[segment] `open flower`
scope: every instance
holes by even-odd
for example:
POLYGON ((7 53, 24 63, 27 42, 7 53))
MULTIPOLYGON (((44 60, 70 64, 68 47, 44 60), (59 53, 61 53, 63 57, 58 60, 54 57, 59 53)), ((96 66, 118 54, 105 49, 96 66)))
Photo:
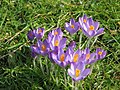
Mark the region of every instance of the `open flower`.
POLYGON ((82 27, 81 27, 83 32, 86 36, 90 38, 98 35, 103 33, 104 29, 104 28, 97 29, 99 28, 99 22, 95 21, 97 22, 93 21, 93 19, 92 18, 88 18, 86 21, 84 20, 81 21, 81 19, 79 19, 79 23, 84 22, 82 23, 82 27))
POLYGON ((36 30, 30 30, 29 32, 28 30, 27 36, 29 40, 33 40, 35 36, 35 35, 34 31, 36 30))
POLYGON ((39 29, 35 30, 35 36, 37 39, 41 39, 44 35, 44 28, 37 28, 39 29))
POLYGON ((83 79, 90 73, 90 69, 85 69, 85 64, 82 62, 80 62, 76 64, 75 63, 71 63, 70 69, 68 69, 68 73, 72 78, 74 81, 82 80, 83 79))
POLYGON ((82 58, 83 56, 82 62, 83 60, 85 64, 91 64, 95 62, 96 60, 95 59, 95 55, 97 55, 93 52, 94 53, 90 53, 90 49, 88 48, 87 48, 83 51, 83 55, 82 58))
POLYGON ((102 50, 101 48, 97 48, 96 51, 96 60, 98 60, 103 59, 106 55, 106 51, 102 50))
POLYGON ((58 36, 54 36, 51 41, 50 43, 50 47, 53 51, 55 47, 61 48, 65 48, 66 44, 66 40, 68 39, 64 38, 61 38, 58 36))
POLYGON ((44 40, 43 42, 39 40, 37 43, 38 43, 39 51, 40 54, 43 55, 43 56, 48 54, 50 50, 49 43, 48 44, 47 40, 44 40))
POLYGON ((79 30, 79 23, 77 21, 76 23, 74 19, 70 19, 70 23, 66 22, 65 25, 65 29, 69 32, 71 33, 69 34, 73 34, 79 30))
POLYGON ((65 53, 63 49, 62 48, 60 49, 59 50, 57 55, 53 53, 52 56, 56 64, 57 63, 59 66, 64 67, 68 64, 69 55, 65 53))
POLYGON ((59 38, 62 38, 63 34, 63 31, 62 33, 61 28, 57 28, 57 29, 51 31, 53 32, 49 32, 48 37, 48 42, 52 42, 50 41, 52 40, 54 36, 59 36, 59 38))

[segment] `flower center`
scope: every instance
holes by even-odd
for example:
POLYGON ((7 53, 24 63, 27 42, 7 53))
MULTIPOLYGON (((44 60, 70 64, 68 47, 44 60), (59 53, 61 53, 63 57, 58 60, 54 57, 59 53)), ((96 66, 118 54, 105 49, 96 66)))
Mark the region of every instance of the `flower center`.
POLYGON ((86 59, 88 60, 90 58, 90 54, 86 54, 86 59))
POLYGON ((77 62, 78 60, 78 56, 80 55, 76 54, 75 53, 73 60, 73 62, 77 62))
POLYGON ((38 34, 39 34, 43 31, 41 30, 42 29, 38 30, 38 34))
POLYGON ((94 30, 94 26, 92 25, 90 25, 89 30, 94 30))
POLYGON ((57 46, 59 45, 59 41, 57 40, 56 39, 54 45, 57 46))
POLYGON ((75 26, 73 25, 71 25, 71 28, 75 28, 75 26))
POLYGON ((83 22, 86 23, 86 19, 84 19, 83 22))
POLYGON ((58 35, 58 32, 56 31, 55 30, 54 35, 58 35))
POLYGON ((33 35, 33 33, 30 33, 29 36, 32 37, 33 35))
POLYGON ((65 55, 63 53, 60 57, 60 61, 63 62, 65 58, 65 55))
POLYGON ((43 43, 41 47, 42 49, 42 51, 46 51, 46 47, 43 43))
POLYGON ((100 51, 97 53, 100 55, 102 55, 102 52, 100 51))
POLYGON ((75 76, 78 77, 79 76, 81 71, 78 69, 76 69, 75 72, 75 76))

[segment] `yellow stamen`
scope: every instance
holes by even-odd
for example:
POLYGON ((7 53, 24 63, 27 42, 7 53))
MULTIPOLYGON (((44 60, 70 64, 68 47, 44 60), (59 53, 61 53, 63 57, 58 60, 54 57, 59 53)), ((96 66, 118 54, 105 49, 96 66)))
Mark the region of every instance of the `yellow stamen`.
POLYGON ((86 23, 86 19, 84 19, 83 22, 86 23))
POLYGON ((71 28, 75 28, 75 26, 73 25, 71 25, 71 28))
POLYGON ((46 47, 43 43, 41 47, 42 49, 42 51, 46 51, 46 47))
POLYGON ((42 29, 38 30, 38 34, 39 34, 43 31, 41 30, 42 29))
POLYGON ((75 53, 73 60, 73 62, 77 62, 78 60, 78 56, 80 55, 76 54, 75 53))
POLYGON ((78 77, 79 76, 81 71, 78 69, 76 69, 75 72, 75 76, 78 77))
POLYGON ((54 35, 58 35, 58 32, 56 31, 55 30, 54 35))
POLYGON ((63 62, 65 58, 65 55, 63 53, 60 57, 60 61, 63 62))
POLYGON ((59 45, 59 41, 57 40, 56 39, 54 45, 57 46, 59 45))
POLYGON ((97 53, 100 55, 102 55, 102 52, 100 51, 97 53))
POLYGON ((87 61, 90 57, 90 54, 87 54, 86 57, 87 61))
POLYGON ((89 30, 94 30, 94 26, 92 24, 89 28, 89 30))

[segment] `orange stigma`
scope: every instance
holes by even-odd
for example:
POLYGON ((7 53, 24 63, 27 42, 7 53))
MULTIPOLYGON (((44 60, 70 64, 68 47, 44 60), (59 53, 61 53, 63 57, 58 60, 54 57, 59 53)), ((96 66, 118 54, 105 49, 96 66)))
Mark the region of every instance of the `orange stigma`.
POLYGON ((86 19, 84 19, 83 22, 86 23, 86 19))
POLYGON ((75 26, 73 25, 71 25, 71 28, 75 28, 75 26))
POLYGON ((94 30, 94 26, 92 25, 90 25, 89 30, 94 30))
POLYGON ((39 34, 43 31, 41 30, 42 29, 38 30, 38 34, 39 34))
POLYGON ((58 35, 58 32, 56 31, 55 30, 54 35, 58 35))
POLYGON ((102 55, 102 52, 100 51, 97 53, 100 55, 102 55))
POLYGON ((86 54, 86 59, 88 60, 90 58, 90 54, 86 54))
POLYGON ((46 47, 43 43, 41 47, 42 49, 42 51, 46 51, 46 47))
POLYGON ((73 60, 73 62, 77 62, 78 60, 78 56, 80 55, 76 54, 75 53, 73 60))
POLYGON ((81 71, 78 69, 76 69, 75 72, 75 76, 78 77, 79 76, 81 71))
POLYGON ((60 57, 60 61, 63 62, 65 58, 65 55, 63 53, 60 57))
POLYGON ((56 39, 54 45, 57 46, 59 45, 59 41, 57 40, 56 39))

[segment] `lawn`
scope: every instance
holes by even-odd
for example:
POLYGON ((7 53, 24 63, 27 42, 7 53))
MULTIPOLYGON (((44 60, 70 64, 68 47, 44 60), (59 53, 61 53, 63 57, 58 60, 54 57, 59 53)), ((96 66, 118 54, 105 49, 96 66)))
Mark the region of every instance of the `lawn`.
MULTIPOLYGON (((78 90, 120 90, 120 63, 119 65, 120 59, 120 0, 0 0, 0 90, 70 90, 73 88, 72 84, 72 80, 70 76, 65 72, 63 68, 59 67, 58 65, 54 65, 47 57, 40 56, 39 58, 35 59, 31 56, 30 46, 32 42, 27 39, 27 34, 29 30, 41 27, 45 28, 45 34, 44 38, 46 38, 49 31, 51 31, 58 27, 60 27, 64 33, 64 37, 68 37, 68 40, 75 40, 78 46, 80 32, 76 33, 76 35, 70 36, 64 27, 65 23, 68 22, 73 17, 77 22, 79 17, 81 17, 85 14, 90 17, 90 16, 96 21, 100 21, 100 27, 104 27, 104 34, 99 36, 96 42, 92 48, 93 49, 97 47, 100 47, 108 52, 105 58, 96 62, 93 68, 92 74, 86 77, 85 79, 78 82, 78 90), (65 82, 64 74, 67 80, 65 84, 65 82)), ((83 45, 86 38, 84 35, 82 43, 83 45)))

